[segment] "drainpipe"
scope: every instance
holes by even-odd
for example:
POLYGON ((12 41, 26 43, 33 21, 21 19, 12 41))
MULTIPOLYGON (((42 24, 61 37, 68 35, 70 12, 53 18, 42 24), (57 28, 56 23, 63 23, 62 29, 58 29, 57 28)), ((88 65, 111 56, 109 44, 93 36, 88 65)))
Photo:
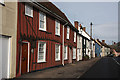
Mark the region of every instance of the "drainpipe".
POLYGON ((63 26, 63 49, 62 54, 63 52, 62 57, 62 63, 64 67, 64 24, 63 26))
POLYGON ((64 26, 68 24, 68 22, 64 24, 63 27, 63 43, 62 41, 63 45, 62 48, 63 46, 62 53, 63 53, 62 56, 62 64, 64 67, 64 26))

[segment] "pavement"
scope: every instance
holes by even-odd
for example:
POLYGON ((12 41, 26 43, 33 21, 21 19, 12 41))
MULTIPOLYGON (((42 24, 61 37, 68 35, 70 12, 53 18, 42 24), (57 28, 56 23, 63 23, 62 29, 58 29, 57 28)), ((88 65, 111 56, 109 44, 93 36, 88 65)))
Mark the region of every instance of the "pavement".
POLYGON ((29 73, 25 74, 17 78, 17 79, 20 78, 19 79, 23 78, 21 79, 26 78, 79 78, 90 68, 98 61, 102 58, 94 58, 92 59, 91 59, 87 61, 81 61, 70 64, 67 64, 63 67, 57 67, 53 68, 40 71, 29 73))
POLYGON ((85 71, 85 75, 84 73, 80 78, 82 79, 83 78, 91 79, 89 78, 103 78, 103 79, 107 78, 111 79, 109 78, 116 79, 120 80, 120 57, 105 57, 101 59, 96 63, 95 62, 95 66, 94 64, 86 73, 85 71))

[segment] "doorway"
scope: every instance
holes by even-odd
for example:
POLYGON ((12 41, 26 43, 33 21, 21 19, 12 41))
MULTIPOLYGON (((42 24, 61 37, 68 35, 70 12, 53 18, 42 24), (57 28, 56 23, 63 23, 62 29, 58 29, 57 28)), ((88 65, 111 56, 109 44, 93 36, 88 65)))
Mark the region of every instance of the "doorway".
POLYGON ((28 47, 28 43, 23 43, 22 46, 22 51, 21 64, 21 74, 27 73, 28 69, 28 54, 29 50, 28 47))
POLYGON ((72 48, 70 46, 69 51, 69 63, 72 63, 72 48))

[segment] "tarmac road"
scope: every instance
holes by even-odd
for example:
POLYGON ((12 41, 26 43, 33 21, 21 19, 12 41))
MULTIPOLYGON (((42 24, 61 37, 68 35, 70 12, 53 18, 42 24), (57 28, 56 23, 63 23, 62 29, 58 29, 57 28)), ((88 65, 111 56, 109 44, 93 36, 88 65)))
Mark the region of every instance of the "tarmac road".
POLYGON ((118 79, 119 78, 120 80, 120 57, 115 58, 117 57, 105 57, 101 59, 97 62, 97 63, 92 66, 88 71, 83 74, 80 78, 117 78, 118 79))

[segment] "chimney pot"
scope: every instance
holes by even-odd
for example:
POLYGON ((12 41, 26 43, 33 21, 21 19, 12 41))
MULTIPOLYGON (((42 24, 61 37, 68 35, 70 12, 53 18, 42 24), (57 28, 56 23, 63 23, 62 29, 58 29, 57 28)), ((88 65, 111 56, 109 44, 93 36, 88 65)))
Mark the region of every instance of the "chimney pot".
POLYGON ((99 39, 96 40, 99 41, 99 39))
POLYGON ((86 31, 86 27, 83 27, 83 30, 86 31))
POLYGON ((103 43, 105 43, 105 40, 102 40, 103 43))

